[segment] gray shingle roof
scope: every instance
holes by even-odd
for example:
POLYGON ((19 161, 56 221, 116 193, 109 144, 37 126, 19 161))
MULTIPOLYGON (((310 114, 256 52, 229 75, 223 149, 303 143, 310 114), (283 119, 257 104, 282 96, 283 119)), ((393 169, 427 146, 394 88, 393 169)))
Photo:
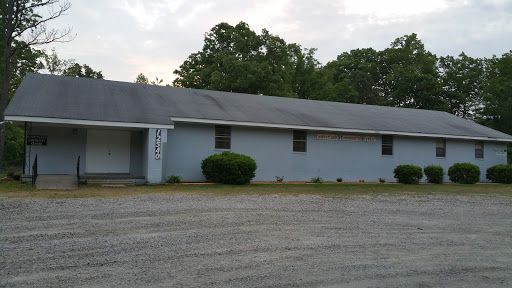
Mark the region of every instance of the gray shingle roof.
POLYGON ((482 137, 512 141, 511 136, 444 112, 423 110, 296 99, 205 90, 179 88, 83 78, 57 76, 31 73, 26 76, 6 110, 5 116, 19 116, 136 123, 168 125, 173 124, 170 117, 232 121, 340 129, 353 129, 408 133, 431 134, 451 136, 482 137))

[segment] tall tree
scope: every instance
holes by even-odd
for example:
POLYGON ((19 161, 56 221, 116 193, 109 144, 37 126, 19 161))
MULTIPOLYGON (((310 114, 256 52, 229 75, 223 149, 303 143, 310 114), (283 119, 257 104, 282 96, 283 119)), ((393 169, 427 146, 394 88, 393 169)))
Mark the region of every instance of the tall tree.
POLYGON ((190 55, 174 73, 178 76, 173 82, 174 86, 192 88, 207 89, 245 93, 307 98, 308 88, 312 85, 308 78, 320 63, 313 57, 315 49, 303 49, 297 44, 288 44, 281 38, 263 29, 261 36, 251 30, 248 24, 241 22, 234 27, 226 23, 221 23, 213 27, 205 36, 203 49, 190 55))
MULTIPOLYGON (((135 81, 135 83, 145 84, 156 85, 160 85, 163 81, 163 79, 156 77, 155 76, 155 80, 150 81, 143 73, 140 73, 137 77, 135 81)), ((168 84, 166 84, 166 86, 171 86, 168 84)))
POLYGON ((2 81, 0 116, 1 127, 0 132, 0 167, 2 167, 2 162, 5 143, 5 131, 4 112, 7 105, 9 92, 11 84, 13 69, 12 65, 14 57, 36 45, 46 44, 56 42, 71 41, 71 28, 62 30, 56 29, 51 29, 46 26, 48 22, 59 17, 71 7, 70 3, 66 1, 61 3, 59 0, 3 0, 0 2, 1 16, 1 24, 2 32, 0 38, 2 53, 2 81), (48 14, 44 17, 37 13, 37 9, 47 8, 48 14))
POLYGON ((482 59, 476 59, 468 56, 462 52, 457 58, 452 56, 440 57, 438 65, 441 73, 440 77, 443 88, 443 96, 450 106, 450 112, 457 116, 469 119, 475 119, 482 107, 482 87, 485 76, 484 71, 484 63, 482 59))
POLYGON ((384 77, 382 80, 381 92, 388 102, 389 106, 426 109, 448 111, 448 105, 445 100, 441 97, 441 86, 437 69, 437 57, 431 53, 425 50, 423 43, 418 39, 416 34, 413 33, 396 39, 391 45, 391 47, 381 52, 382 56, 382 69, 384 77))

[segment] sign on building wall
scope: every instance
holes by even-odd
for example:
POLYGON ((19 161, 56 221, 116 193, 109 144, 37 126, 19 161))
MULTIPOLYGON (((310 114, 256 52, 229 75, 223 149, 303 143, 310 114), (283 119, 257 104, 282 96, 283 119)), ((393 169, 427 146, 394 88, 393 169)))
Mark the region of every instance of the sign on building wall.
POLYGON ((155 150, 155 158, 156 160, 160 160, 161 158, 161 129, 156 129, 156 133, 155 150))
POLYGON ((341 138, 342 141, 361 141, 361 136, 345 135, 344 134, 341 138))
POLYGON ((366 142, 376 142, 376 137, 367 136, 363 136, 363 141, 366 142))
POLYGON ((495 148, 496 156, 505 156, 506 158, 507 154, 507 150, 505 149, 496 149, 495 148))
POLYGON ((338 140, 339 138, 339 136, 335 134, 315 134, 315 139, 320 140, 338 140))
POLYGON ((31 136, 27 136, 27 145, 36 146, 47 146, 47 136, 35 135, 29 135, 31 136))

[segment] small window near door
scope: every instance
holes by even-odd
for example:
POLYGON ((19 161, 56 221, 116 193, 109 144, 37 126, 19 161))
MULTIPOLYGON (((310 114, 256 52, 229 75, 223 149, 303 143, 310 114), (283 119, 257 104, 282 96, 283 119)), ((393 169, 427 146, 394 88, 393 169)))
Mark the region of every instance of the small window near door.
POLYGON ((295 130, 293 132, 293 151, 296 152, 306 152, 307 140, 307 131, 295 130))
POLYGON ((444 139, 437 139, 436 146, 436 157, 446 157, 446 140, 444 139))
POLYGON ((216 126, 215 127, 215 149, 225 149, 229 150, 230 148, 231 128, 230 126, 222 126, 218 125, 216 126))
POLYGON ((382 138, 382 155, 393 155, 393 136, 389 135, 383 135, 382 138))
POLYGON ((483 148, 484 146, 483 141, 479 141, 475 142, 475 158, 484 158, 484 153, 483 148))

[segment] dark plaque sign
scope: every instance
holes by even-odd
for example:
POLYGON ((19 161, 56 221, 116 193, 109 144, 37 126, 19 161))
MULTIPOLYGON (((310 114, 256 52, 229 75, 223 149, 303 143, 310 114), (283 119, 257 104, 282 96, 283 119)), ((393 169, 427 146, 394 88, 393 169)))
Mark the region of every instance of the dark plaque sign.
POLYGON ((31 136, 27 136, 27 145, 36 146, 47 146, 47 136, 33 135, 29 135, 31 136))

